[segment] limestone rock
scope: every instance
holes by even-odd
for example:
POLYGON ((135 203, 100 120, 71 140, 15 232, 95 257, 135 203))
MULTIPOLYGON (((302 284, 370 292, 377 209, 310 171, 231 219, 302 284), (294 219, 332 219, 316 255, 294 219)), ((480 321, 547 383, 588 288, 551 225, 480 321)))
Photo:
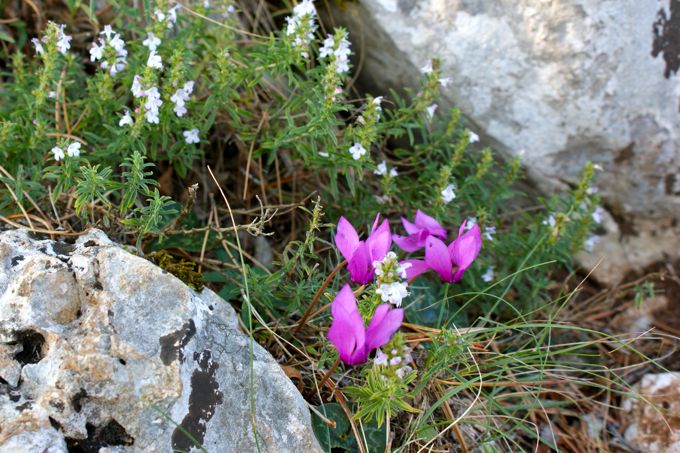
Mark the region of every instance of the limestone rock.
MULTIPOLYGON (((236 314, 227 303, 206 288, 199 294, 152 263, 125 251, 95 229, 71 244, 31 238, 25 231, 0 232, 0 451, 28 451, 65 452, 79 447, 86 451, 146 452, 197 451, 196 445, 183 431, 187 432, 209 452, 257 451, 251 424, 250 387, 250 339, 239 330, 236 314)), ((270 452, 321 451, 310 426, 310 417, 305 402, 274 359, 257 344, 253 344, 252 365, 256 430, 261 450, 270 452)))
POLYGON ((626 399, 623 403, 623 417, 626 425, 624 435, 627 441, 636 447, 641 451, 661 453, 672 453, 680 451, 680 397, 680 373, 670 373, 648 374, 643 377, 637 389, 641 397, 646 399, 649 403, 639 399, 626 399))
POLYGON ((603 166, 596 181, 613 225, 585 264, 593 265, 603 258, 594 275, 607 284, 617 283, 630 269, 639 269, 668 256, 680 256, 680 172, 680 80, 676 74, 680 66, 680 37, 674 32, 680 24, 680 0, 643 1, 635 0, 446 0, 373 0, 344 3, 332 13, 336 21, 347 26, 356 43, 364 43, 363 82, 377 95, 385 93, 388 87, 417 86, 421 70, 434 56, 443 59, 442 75, 451 79, 438 106, 457 105, 483 139, 508 156, 520 154, 530 175, 546 193, 561 189, 575 181, 587 160, 603 166))

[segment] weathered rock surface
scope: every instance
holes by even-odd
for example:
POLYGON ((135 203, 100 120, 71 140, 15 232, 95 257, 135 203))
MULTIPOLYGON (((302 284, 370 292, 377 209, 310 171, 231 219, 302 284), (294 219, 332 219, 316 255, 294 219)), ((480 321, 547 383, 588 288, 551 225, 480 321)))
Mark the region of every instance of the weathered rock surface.
MULTIPOLYGON (((251 426, 249 338, 239 330, 236 314, 227 303, 207 289, 199 294, 155 265, 122 249, 96 229, 71 244, 33 239, 24 231, 7 231, 0 234, 0 451, 23 452, 109 451, 124 452, 161 452, 197 450, 185 430, 209 452, 249 452, 257 450, 251 426)), ((256 343, 253 349, 253 371, 256 430, 262 452, 321 451, 311 429, 309 412, 303 399, 272 357, 256 343)))
POLYGON ((373 0, 356 3, 345 2, 334 13, 335 20, 347 26, 357 44, 364 43, 363 80, 378 95, 390 87, 414 86, 421 75, 419 70, 435 56, 443 59, 443 75, 452 78, 439 104, 457 105, 486 141, 509 156, 520 153, 530 175, 544 191, 557 190, 575 181, 587 160, 603 166, 597 182, 609 213, 608 232, 591 257, 581 256, 592 266, 602 257, 606 258, 594 274, 606 283, 616 283, 629 269, 639 269, 667 255, 680 256, 680 151, 680 80, 676 74, 680 65, 680 0, 643 1, 633 0, 373 0))
POLYGON ((623 402, 623 417, 626 425, 624 435, 626 440, 643 452, 668 453, 680 452, 680 401, 680 373, 660 373, 644 375, 636 390, 649 402, 638 399, 628 399, 623 402))

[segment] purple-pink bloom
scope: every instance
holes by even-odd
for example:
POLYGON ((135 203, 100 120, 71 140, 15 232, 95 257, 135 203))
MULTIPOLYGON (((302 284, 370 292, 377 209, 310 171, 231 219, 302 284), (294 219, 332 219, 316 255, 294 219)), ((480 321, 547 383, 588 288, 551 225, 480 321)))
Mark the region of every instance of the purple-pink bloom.
POLYGON ((465 232, 467 220, 461 225, 457 238, 447 247, 444 242, 434 236, 430 236, 426 239, 425 260, 406 260, 412 265, 406 271, 408 279, 413 278, 430 269, 438 273, 443 281, 451 283, 460 281, 464 273, 471 265, 478 255, 482 245, 481 232, 477 224, 465 232))
POLYGON ((389 223, 387 219, 378 226, 380 214, 377 214, 371 232, 365 241, 360 241, 357 233, 353 226, 342 216, 338 223, 337 232, 335 236, 335 244, 348 263, 347 267, 352 281, 361 284, 369 284, 373 279, 375 270, 371 264, 375 261, 381 261, 390 249, 392 241, 392 236, 390 232, 389 223))
POLYGON ((338 351, 341 360, 348 365, 356 365, 366 362, 369 353, 373 350, 386 344, 401 325, 403 318, 403 309, 392 309, 389 304, 383 304, 377 307, 368 328, 366 328, 357 307, 357 302, 350 287, 347 283, 336 296, 331 305, 333 320, 327 335, 328 339, 333 343, 338 351))
POLYGON ((419 210, 417 210, 413 224, 402 216, 401 220, 404 227, 408 234, 408 236, 393 235, 394 242, 405 252, 411 252, 416 251, 424 247, 428 236, 435 236, 443 240, 447 239, 446 229, 439 224, 435 219, 419 210))

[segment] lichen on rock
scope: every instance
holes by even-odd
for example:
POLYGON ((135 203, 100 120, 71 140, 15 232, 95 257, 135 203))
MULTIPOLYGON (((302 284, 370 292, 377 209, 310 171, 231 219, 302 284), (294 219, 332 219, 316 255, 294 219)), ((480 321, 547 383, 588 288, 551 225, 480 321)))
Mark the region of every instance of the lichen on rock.
MULTIPOLYGON (((122 451, 150 451, 195 450, 197 441, 209 452, 257 450, 251 426, 249 338, 239 330, 236 314, 228 304, 206 288, 199 293, 145 259, 130 254, 94 229, 70 244, 32 238, 26 231, 0 232, 0 450, 64 452, 74 449, 94 451, 104 447, 122 451)), ((256 343, 253 352, 255 417, 258 440, 264 451, 320 451, 310 425, 310 415, 303 399, 272 357, 256 343)))

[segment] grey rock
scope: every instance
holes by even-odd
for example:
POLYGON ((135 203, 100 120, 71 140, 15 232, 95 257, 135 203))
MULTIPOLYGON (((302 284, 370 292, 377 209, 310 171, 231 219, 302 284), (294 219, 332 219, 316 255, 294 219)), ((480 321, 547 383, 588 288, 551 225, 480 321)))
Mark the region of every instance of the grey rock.
POLYGON ((374 0, 355 3, 346 2, 334 12, 334 19, 345 25, 365 53, 362 79, 375 94, 385 94, 387 87, 416 86, 421 75, 419 70, 435 56, 443 59, 442 73, 453 81, 443 92, 439 107, 457 105, 483 140, 508 156, 520 154, 531 178, 547 193, 562 189, 575 182, 587 160, 601 165, 603 169, 596 180, 614 227, 609 228, 592 254, 580 256, 587 265, 593 266, 603 258, 594 275, 606 283, 617 283, 630 269, 639 269, 659 259, 680 256, 680 112, 680 80, 676 74, 680 66, 680 37, 672 31, 680 26, 680 0, 647 1, 631 0, 418 0, 374 0))
POLYGON ((680 373, 674 372, 650 373, 644 375, 634 389, 636 394, 623 400, 621 416, 625 439, 639 451, 665 453, 674 453, 680 451, 680 398, 680 373))
MULTIPOLYGON (((89 451, 129 452, 198 451, 193 441, 184 433, 184 429, 209 452, 245 452, 258 451, 251 424, 251 346, 249 337, 240 331, 235 310, 208 289, 197 293, 173 276, 144 259, 129 253, 95 229, 80 237, 74 245, 32 238, 24 231, 0 232, 0 438, 0 452, 34 451, 63 452, 77 444, 89 451)), ((254 417, 260 451, 273 452, 321 451, 313 433, 306 403, 276 362, 261 346, 252 344, 252 362, 254 417)))

